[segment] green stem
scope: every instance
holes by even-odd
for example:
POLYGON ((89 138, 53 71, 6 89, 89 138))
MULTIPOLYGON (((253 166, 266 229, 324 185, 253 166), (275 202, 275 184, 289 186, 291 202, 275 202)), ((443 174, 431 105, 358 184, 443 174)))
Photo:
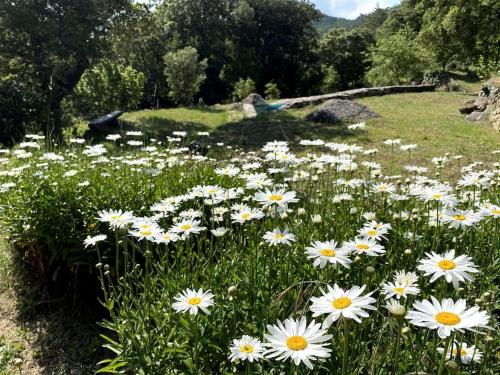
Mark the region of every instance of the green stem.
POLYGON ((349 345, 349 320, 345 318, 343 320, 344 335, 343 340, 343 349, 342 370, 342 375, 347 375, 348 373, 348 367, 349 345))
POLYGON ((397 374, 399 369, 399 357, 400 349, 401 327, 401 319, 397 319, 397 330, 396 341, 395 345, 396 345, 395 349, 394 364, 394 373, 397 374))
POLYGON ((440 364, 437 375, 443 375, 445 370, 445 364, 448 353, 450 343, 453 335, 450 335, 447 340, 445 345, 441 360, 440 364))

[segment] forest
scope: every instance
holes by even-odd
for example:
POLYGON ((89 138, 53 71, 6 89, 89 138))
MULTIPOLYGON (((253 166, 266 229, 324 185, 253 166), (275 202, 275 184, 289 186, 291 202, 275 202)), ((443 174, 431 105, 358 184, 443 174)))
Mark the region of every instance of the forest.
POLYGON ((41 132, 54 138, 60 137, 62 129, 72 125, 76 119, 89 119, 117 109, 122 110, 236 102, 254 91, 271 98, 292 97, 325 93, 366 86, 421 82, 425 75, 439 77, 440 72, 458 70, 479 78, 486 78, 499 70, 500 52, 500 2, 492 0, 403 0, 400 5, 363 15, 354 22, 331 22, 306 0, 158 0, 140 3, 128 0, 13 0, 0 3, 0 142, 11 146, 29 132, 41 132))

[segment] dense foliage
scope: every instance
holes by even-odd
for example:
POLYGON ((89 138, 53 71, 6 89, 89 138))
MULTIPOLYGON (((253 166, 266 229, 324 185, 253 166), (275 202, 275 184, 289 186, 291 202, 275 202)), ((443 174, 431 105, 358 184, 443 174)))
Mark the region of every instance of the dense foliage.
POLYGON ((108 61, 104 61, 84 73, 75 89, 72 97, 72 101, 78 114, 93 117, 119 109, 125 111, 129 111, 137 109, 143 94, 145 79, 144 73, 140 72, 129 66, 125 66, 108 61))
MULTIPOLYGON (((387 9, 378 9, 351 22, 336 19, 328 31, 328 18, 323 17, 308 0, 166 0, 137 3, 129 0, 86 0, 77 2, 56 0, 31 1, 19 0, 0 3, 0 80, 9 82, 1 86, 1 97, 9 97, 14 87, 21 104, 2 114, 2 121, 8 124, 3 130, 2 142, 8 144, 33 123, 47 134, 58 136, 64 123, 64 108, 80 108, 78 115, 89 118, 96 111, 107 111, 108 104, 88 110, 78 104, 61 106, 64 100, 70 99, 85 72, 103 68, 102 60, 134 69, 145 76, 139 103, 141 108, 190 103, 197 97, 208 105, 231 100, 238 80, 250 78, 255 84, 255 90, 263 96, 268 82, 273 82, 283 97, 301 96, 357 87, 376 82, 395 83, 421 80, 425 72, 447 69, 448 64, 459 64, 485 78, 499 70, 500 52, 500 2, 493 0, 447 0, 443 1, 405 0, 398 6, 387 9), (190 74, 173 78, 165 64, 165 56, 182 55, 187 47, 196 49, 203 71, 196 74, 207 78, 194 85, 190 74), (188 86, 191 92, 185 98, 170 94, 188 86), (395 49, 403 38, 406 43, 404 51, 395 49), (417 60, 402 56, 408 53, 417 60), (371 68, 370 79, 365 75, 371 68)), ((110 98, 110 102, 122 105, 122 98, 110 98)), ((130 108, 130 103, 123 103, 123 110, 130 108)), ((121 96, 119 91, 110 95, 121 96)))
MULTIPOLYGON (((166 147, 157 140, 146 145, 137 131, 122 136, 110 135, 105 145, 90 146, 75 138, 68 149, 47 150, 35 136, 12 151, 2 150, 1 211, 11 241, 21 247, 27 258, 57 274, 70 265, 73 274, 94 272, 99 277, 109 317, 102 322, 102 333, 111 357, 101 363, 101 373, 162 374, 287 373, 342 373, 403 374, 421 371, 443 375, 449 366, 457 366, 465 373, 497 374, 494 331, 498 327, 496 318, 499 262, 499 164, 464 163, 458 155, 439 156, 427 161, 426 167, 413 165, 415 145, 402 145, 400 140, 387 140, 380 147, 391 153, 405 153, 409 162, 398 176, 387 175, 375 152, 355 145, 301 140, 304 157, 291 152, 286 142, 270 142, 258 152, 247 153, 222 147, 209 157, 187 154, 188 138, 184 132, 173 133, 166 147), (450 167, 461 169, 461 176, 448 178, 450 167), (426 328, 420 319, 430 320, 426 328), (471 279, 479 272, 476 283, 471 279)), ((355 124, 352 131, 367 125, 355 124)))

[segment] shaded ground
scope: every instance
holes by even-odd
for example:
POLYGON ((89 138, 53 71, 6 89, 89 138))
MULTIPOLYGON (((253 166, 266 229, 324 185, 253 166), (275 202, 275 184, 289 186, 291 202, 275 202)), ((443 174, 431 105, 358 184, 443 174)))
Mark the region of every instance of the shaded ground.
POLYGON ((22 285, 16 281, 15 268, 9 250, 0 241, 0 375, 7 375, 21 374, 26 375, 53 375, 66 374, 89 375, 95 371, 95 363, 99 360, 98 352, 100 348, 95 318, 85 317, 81 314, 69 313, 67 309, 56 309, 59 304, 55 301, 31 300, 30 291, 25 278, 22 285))

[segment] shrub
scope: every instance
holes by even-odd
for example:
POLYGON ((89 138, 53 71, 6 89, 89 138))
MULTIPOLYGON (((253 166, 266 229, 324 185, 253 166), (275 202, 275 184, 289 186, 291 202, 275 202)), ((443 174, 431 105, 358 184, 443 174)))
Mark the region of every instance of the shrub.
POLYGON ((129 66, 113 63, 109 61, 103 61, 94 67, 86 71, 78 84, 75 88, 73 96, 73 103, 78 115, 84 116, 88 118, 102 115, 115 110, 121 110, 126 111, 136 109, 143 95, 143 90, 145 82, 145 78, 144 74, 129 66))
POLYGON ((164 58, 165 68, 165 74, 167 78, 167 82, 169 89, 169 95, 176 103, 186 105, 192 104, 195 96, 199 91, 201 86, 206 78, 205 70, 208 64, 206 59, 200 61, 197 50, 192 47, 187 47, 176 51, 167 53, 164 58))
POLYGON ((256 89, 255 84, 253 80, 249 78, 245 79, 241 78, 235 85, 233 93, 233 100, 238 101, 240 101, 244 99, 248 96, 253 93, 255 93, 256 89))
POLYGON ((270 100, 275 99, 279 99, 281 95, 281 93, 277 85, 273 82, 270 82, 265 85, 265 95, 266 99, 270 100))

